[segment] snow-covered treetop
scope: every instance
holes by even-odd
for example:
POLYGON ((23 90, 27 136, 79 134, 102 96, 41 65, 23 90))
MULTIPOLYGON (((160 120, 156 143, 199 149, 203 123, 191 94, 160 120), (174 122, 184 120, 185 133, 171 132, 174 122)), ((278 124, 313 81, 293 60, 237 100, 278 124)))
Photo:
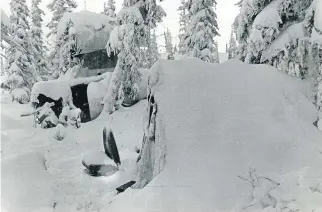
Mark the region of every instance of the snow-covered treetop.
POLYGON ((277 37, 268 48, 263 51, 261 59, 262 62, 267 60, 274 56, 275 56, 282 50, 287 51, 287 47, 290 42, 290 41, 294 41, 297 39, 301 39, 305 38, 305 31, 304 27, 303 22, 301 22, 291 26, 277 37))
POLYGON ((81 54, 92 52, 98 50, 104 49, 106 44, 109 39, 110 33, 114 27, 110 23, 110 19, 105 15, 92 12, 88 11, 79 11, 81 12, 65 13, 58 25, 57 36, 57 40, 63 33, 70 20, 73 24, 72 30, 75 35, 76 39, 77 50, 81 50, 81 54))

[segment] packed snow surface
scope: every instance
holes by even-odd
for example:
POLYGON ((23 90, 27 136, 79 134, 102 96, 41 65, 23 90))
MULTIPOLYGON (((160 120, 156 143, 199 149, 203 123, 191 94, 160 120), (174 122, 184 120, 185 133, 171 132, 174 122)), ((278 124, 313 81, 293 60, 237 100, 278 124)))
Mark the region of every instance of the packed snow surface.
POLYGON ((85 212, 93 211, 98 212, 105 211, 112 198, 116 193, 116 188, 131 180, 135 179, 136 168, 135 163, 137 155, 134 148, 139 146, 143 135, 142 118, 146 101, 142 101, 130 108, 122 108, 111 116, 111 125, 120 154, 122 164, 119 171, 111 177, 92 177, 85 173, 82 161, 84 157, 98 151, 104 151, 103 144, 102 131, 108 119, 105 113, 95 120, 81 125, 80 129, 74 129, 70 127, 64 128, 66 134, 64 140, 56 141, 53 136, 56 132, 55 128, 48 129, 32 128, 33 116, 20 117, 21 113, 31 110, 30 105, 13 103, 9 104, 1 104, 1 205, 1 211, 8 212, 85 212))
MULTIPOLYGON (((231 61, 221 64, 204 63, 196 58, 183 61, 160 61, 152 67, 149 87, 157 105, 157 115, 161 120, 163 131, 162 137, 166 150, 164 170, 141 190, 128 190, 123 194, 116 197, 107 211, 221 211, 278 211, 283 209, 287 211, 322 211, 322 173, 319 169, 322 165, 322 133, 312 124, 316 119, 316 109, 306 97, 308 91, 307 83, 286 75, 271 67, 264 65, 250 65, 237 61, 231 61)), ((159 150, 150 149, 152 157, 159 150)))

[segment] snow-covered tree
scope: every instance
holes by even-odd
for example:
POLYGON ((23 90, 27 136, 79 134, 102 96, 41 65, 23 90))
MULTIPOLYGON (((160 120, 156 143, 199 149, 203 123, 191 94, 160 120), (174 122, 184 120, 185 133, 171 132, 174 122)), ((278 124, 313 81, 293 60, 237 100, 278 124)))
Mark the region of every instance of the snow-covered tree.
POLYGON ((214 58, 213 62, 215 63, 219 63, 220 62, 219 59, 218 42, 216 40, 215 42, 215 49, 213 55, 214 53, 214 58))
POLYGON ((141 79, 141 75, 139 71, 140 59, 140 47, 145 46, 145 43, 151 44, 151 42, 146 42, 146 39, 152 38, 146 34, 151 32, 150 29, 155 27, 158 22, 160 22, 165 14, 164 10, 160 6, 156 4, 156 0, 124 0, 123 7, 117 15, 116 20, 116 25, 110 35, 110 38, 106 47, 109 55, 113 52, 118 54, 118 61, 109 84, 109 88, 107 93, 104 98, 104 108, 108 113, 112 113, 115 109, 115 105, 117 97, 122 89, 125 99, 134 99, 137 97, 139 90, 138 84, 141 79))
POLYGON ((111 20, 115 20, 116 16, 115 9, 116 11, 115 0, 109 0, 106 2, 104 2, 104 10, 103 14, 107 15, 111 20))
POLYGON ((157 40, 155 32, 155 30, 153 30, 153 32, 151 34, 151 47, 152 59, 153 65, 159 58, 159 52, 157 40))
POLYGON ((48 37, 52 36, 56 36, 57 32, 57 29, 59 21, 61 20, 65 12, 70 12, 77 7, 77 4, 75 0, 51 0, 51 3, 47 5, 48 9, 53 13, 53 15, 50 21, 47 25, 47 26, 49 29, 48 37))
POLYGON ((57 53, 55 54, 56 70, 59 73, 55 73, 56 77, 64 75, 68 69, 72 67, 77 64, 77 63, 76 59, 72 59, 76 49, 75 31, 73 28, 74 25, 72 21, 68 21, 66 25, 66 27, 63 33, 58 38, 56 42, 56 45, 57 53))
POLYGON ((114 110, 115 101, 119 93, 119 90, 122 88, 125 98, 134 99, 137 97, 139 90, 138 84, 141 79, 141 75, 138 69, 139 67, 140 46, 144 37, 144 21, 138 6, 139 0, 134 1, 128 0, 124 0, 123 7, 117 15, 116 20, 116 25, 110 35, 110 38, 106 47, 109 55, 113 52, 118 53, 118 61, 114 71, 110 82, 108 91, 104 99, 104 108, 108 113, 112 113, 114 110))
POLYGON ((150 68, 158 58, 154 58, 159 54, 155 54, 152 44, 153 40, 153 37, 151 33, 156 27, 158 22, 159 24, 166 15, 165 11, 163 9, 160 5, 158 5, 156 0, 142 0, 140 1, 142 5, 140 9, 141 13, 143 15, 145 30, 145 39, 143 40, 144 44, 147 48, 148 69, 149 68, 150 68))
POLYGON ((192 57, 196 57, 208 62, 215 62, 214 52, 216 51, 215 46, 214 38, 219 35, 218 30, 217 17, 215 12, 213 8, 216 4, 216 0, 199 1, 201 0, 189 0, 187 4, 188 9, 189 13, 188 12, 189 21, 184 37, 184 50, 185 54, 192 57))
POLYGON ((183 47, 184 39, 184 35, 186 32, 186 28, 188 24, 187 7, 187 5, 186 0, 181 0, 181 1, 180 5, 178 9, 179 13, 179 27, 180 25, 179 32, 179 43, 178 48, 179 46, 179 52, 180 54, 184 54, 184 45, 183 47))
POLYGON ((46 74, 47 71, 45 59, 45 53, 47 49, 44 43, 43 38, 42 21, 43 23, 42 15, 44 15, 44 13, 39 7, 41 0, 32 0, 31 11, 31 29, 32 41, 34 48, 34 56, 36 60, 36 68, 38 73, 42 75, 46 74))
POLYGON ((33 48, 30 37, 30 27, 28 21, 29 10, 26 4, 26 0, 12 0, 10 3, 10 11, 11 9, 10 21, 11 25, 10 34, 12 38, 18 45, 10 45, 8 52, 8 69, 7 71, 10 75, 8 79, 8 85, 12 91, 14 99, 22 103, 29 101, 29 93, 32 86, 36 82, 37 76, 35 63, 32 51, 33 48))
POLYGON ((170 31, 167 27, 167 31, 165 33, 164 31, 165 44, 166 52, 168 56, 167 56, 169 60, 174 60, 174 55, 172 41, 172 36, 170 31))
POLYGON ((237 44, 234 33, 234 29, 232 27, 229 41, 229 45, 226 44, 226 51, 228 54, 228 59, 230 59, 235 58, 237 49, 237 44))

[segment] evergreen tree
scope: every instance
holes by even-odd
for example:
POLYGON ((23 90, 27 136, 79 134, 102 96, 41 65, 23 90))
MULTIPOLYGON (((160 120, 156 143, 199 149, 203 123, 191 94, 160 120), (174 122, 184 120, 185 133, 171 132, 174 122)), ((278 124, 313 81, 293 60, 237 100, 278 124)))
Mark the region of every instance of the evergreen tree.
POLYGON ((181 0, 181 3, 178 9, 179 13, 179 27, 180 25, 179 32, 179 43, 178 48, 179 46, 179 52, 180 54, 184 54, 184 44, 183 46, 184 40, 184 35, 186 32, 186 28, 188 24, 187 7, 187 5, 186 0, 181 0))
POLYGON ((226 43, 226 51, 228 54, 228 59, 232 59, 235 58, 237 49, 237 45, 234 34, 234 30, 232 26, 230 37, 229 44, 228 46, 226 43))
POLYGON ((69 21, 66 25, 66 27, 62 35, 59 36, 57 40, 56 45, 57 53, 55 54, 55 58, 56 66, 58 73, 55 73, 55 79, 56 77, 64 75, 67 71, 69 69, 78 63, 77 62, 75 58, 72 61, 73 55, 76 51, 76 43, 75 36, 73 28, 74 25, 72 21, 69 21))
POLYGON ((45 59, 46 46, 44 45, 43 38, 42 21, 43 23, 42 15, 44 15, 44 13, 39 7, 41 0, 32 0, 31 13, 31 29, 32 41, 34 48, 34 56, 36 60, 36 68, 38 73, 42 75, 46 74, 46 68, 45 59))
POLYGON ((213 8, 217 2, 214 0, 209 0, 205 1, 197 0, 189 0, 187 6, 188 4, 188 9, 189 23, 187 27, 186 32, 184 36, 184 51, 188 56, 200 58, 202 60, 209 62, 215 62, 215 55, 216 49, 214 40, 215 36, 219 35, 218 30, 217 17, 213 8))
POLYGON ((107 15, 111 20, 115 20, 116 16, 115 9, 116 11, 115 0, 109 0, 106 2, 104 2, 104 10, 103 14, 107 15))
POLYGON ((217 63, 221 62, 219 60, 218 43, 217 40, 216 42, 215 40, 215 46, 214 57, 214 61, 212 62, 217 63))
POLYGON ((18 45, 10 45, 8 52, 8 68, 9 78, 7 83, 11 90, 15 100, 16 100, 22 103, 29 101, 29 93, 32 86, 36 81, 37 76, 36 69, 32 52, 33 47, 31 42, 30 35, 30 28, 28 20, 29 11, 26 4, 26 0, 12 0, 10 3, 10 8, 11 12, 10 19, 11 26, 10 33, 13 39, 18 45))
POLYGON ((153 64, 159 59, 159 52, 157 40, 155 32, 155 31, 154 29, 151 35, 151 48, 152 52, 153 64))
POLYGON ((122 89, 124 93, 124 97, 130 99, 134 99, 138 96, 139 89, 138 85, 141 79, 141 75, 139 71, 139 65, 140 47, 144 36, 141 32, 145 30, 144 21, 139 9, 137 6, 139 1, 124 0, 123 7, 116 17, 116 25, 110 35, 110 39, 107 44, 107 51, 109 55, 113 52, 118 53, 118 61, 114 71, 110 82, 108 91, 104 99, 104 108, 108 113, 112 113, 115 110, 114 105, 120 89, 122 89))
POLYGON ((165 16, 165 12, 160 6, 156 4, 156 0, 124 0, 123 7, 116 17, 116 25, 110 35, 110 38, 107 45, 107 51, 109 55, 113 52, 118 53, 118 61, 109 84, 109 88, 107 93, 104 98, 104 108, 108 113, 112 113, 115 109, 115 104, 121 88, 125 99, 134 99, 138 96, 139 89, 138 85, 141 79, 141 75, 138 69, 140 64, 140 47, 145 46, 145 42, 151 45, 150 41, 146 42, 146 38, 151 40, 151 36, 146 34, 151 32, 150 29, 155 27, 157 23, 161 21, 163 16, 165 16))
POLYGON ((57 29, 59 21, 61 20, 65 12, 70 12, 77 7, 77 4, 75 0, 51 0, 51 3, 47 5, 48 9, 53 13, 53 15, 50 22, 46 25, 49 29, 50 30, 47 36, 48 37, 52 36, 56 36, 57 32, 57 29))
POLYGON ((167 15, 166 14, 162 7, 158 5, 156 0, 147 0, 143 1, 141 0, 142 5, 141 9, 143 16, 144 23, 145 29, 145 39, 143 40, 144 44, 147 48, 147 53, 146 51, 148 62, 148 68, 150 68, 158 58, 159 57, 155 58, 155 56, 159 56, 153 52, 152 42, 154 41, 152 39, 153 37, 151 33, 156 27, 158 25, 156 24, 161 22, 163 17, 167 15))
POLYGON ((166 51, 168 56, 167 56, 169 60, 174 60, 174 55, 172 42, 172 38, 170 30, 169 31, 168 27, 166 32, 164 32, 165 44, 166 51))

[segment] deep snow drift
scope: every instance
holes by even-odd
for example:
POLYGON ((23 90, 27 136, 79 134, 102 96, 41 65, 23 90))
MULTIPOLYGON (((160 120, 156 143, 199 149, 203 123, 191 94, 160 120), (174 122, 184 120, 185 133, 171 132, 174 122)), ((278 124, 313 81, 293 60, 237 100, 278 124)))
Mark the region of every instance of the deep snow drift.
POLYGON ((145 100, 129 108, 122 108, 114 113, 111 118, 107 118, 106 114, 101 114, 96 120, 82 124, 79 129, 67 128, 64 140, 60 141, 54 140, 55 128, 50 129, 32 128, 33 116, 20 117, 20 113, 31 111, 31 105, 12 104, 1 104, 1 211, 6 212, 76 212, 105 211, 111 199, 116 193, 116 188, 130 180, 135 180, 136 166, 135 166, 137 154, 134 149, 140 146, 142 136, 142 118, 145 105, 145 100), (99 151, 103 152, 102 131, 108 120, 110 120, 120 154, 122 164, 118 173, 108 177, 92 177, 85 173, 82 161, 86 155, 99 151))
MULTIPOLYGON (((154 65, 149 82, 149 92, 153 97, 157 106, 155 130, 145 129, 145 135, 152 139, 146 141, 143 150, 136 187, 144 186, 148 177, 153 175, 154 179, 141 190, 130 189, 115 199, 107 211, 242 211, 295 211, 322 211, 322 153, 322 133, 312 125, 316 118, 316 109, 306 98, 309 91, 307 83, 286 75, 271 67, 264 65, 247 65, 235 60, 220 64, 209 64, 194 58, 183 61, 161 61, 154 65)), ((154 105, 151 99, 146 111, 148 119, 144 125, 149 125, 153 116, 149 108, 154 105)))

